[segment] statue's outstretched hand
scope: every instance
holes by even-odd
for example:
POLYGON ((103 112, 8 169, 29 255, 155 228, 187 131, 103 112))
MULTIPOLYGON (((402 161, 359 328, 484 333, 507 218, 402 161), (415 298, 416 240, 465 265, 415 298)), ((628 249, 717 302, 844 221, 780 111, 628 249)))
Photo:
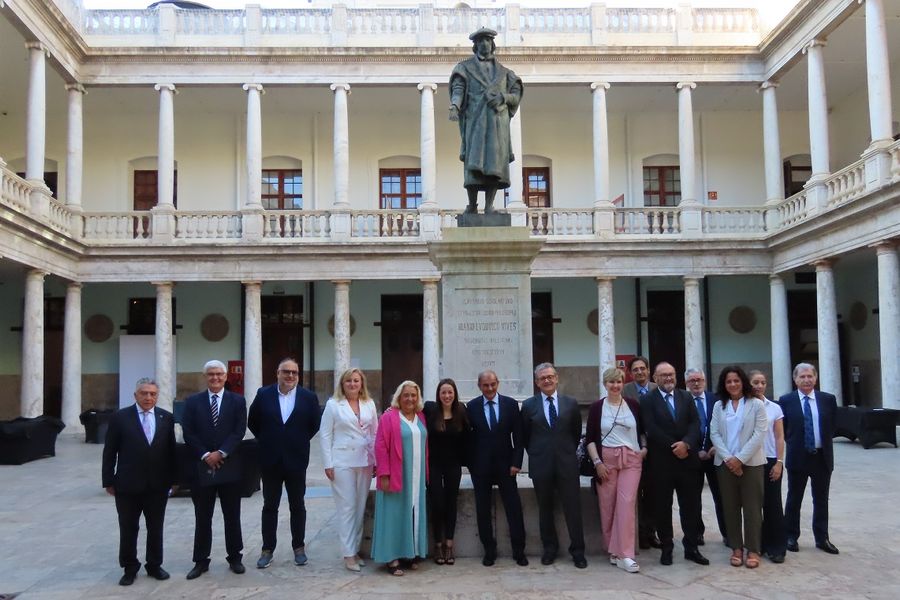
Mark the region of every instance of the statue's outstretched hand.
POLYGON ((451 105, 450 109, 449 110, 449 120, 452 121, 459 121, 459 110, 455 105, 451 105))

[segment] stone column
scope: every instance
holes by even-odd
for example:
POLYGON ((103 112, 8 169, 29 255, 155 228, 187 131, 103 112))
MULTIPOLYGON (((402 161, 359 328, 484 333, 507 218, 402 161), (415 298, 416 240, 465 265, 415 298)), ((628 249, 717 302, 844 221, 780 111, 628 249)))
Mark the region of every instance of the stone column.
POLYGON ((247 179, 246 196, 243 208, 252 209, 261 209, 262 135, 261 110, 260 96, 265 93, 262 85, 253 83, 243 84, 243 89, 247 92, 246 155, 246 171, 247 179))
POLYGON ((79 83, 65 85, 68 97, 67 163, 66 168, 66 205, 70 210, 78 212, 82 210, 83 158, 83 97, 86 92, 84 87, 79 83))
POLYGON ((79 419, 82 408, 82 362, 81 307, 82 284, 77 282, 70 282, 66 290, 64 330, 64 339, 62 372, 63 378, 61 417, 66 426, 66 431, 70 433, 79 433, 84 431, 79 419))
POLYGON ((684 276, 685 312, 685 363, 687 368, 695 368, 704 369, 705 359, 700 288, 700 278, 696 276, 684 276))
POLYGON ((601 376, 603 371, 615 365, 616 356, 613 300, 613 277, 597 277, 598 305, 598 332, 599 368, 601 376))
MULTIPOLYGON (((515 160, 509 166, 510 181, 508 210, 511 214, 511 226, 525 226, 527 222, 527 207, 523 200, 523 163, 524 159, 522 137, 522 106, 520 105, 515 115, 510 122, 510 132, 511 144, 515 160)), ((498 202, 502 202, 502 198, 495 198, 495 207, 499 206, 498 202)), ((498 191, 498 196, 502 195, 502 191, 498 191)))
POLYGON ((168 411, 172 410, 175 392, 176 372, 174 358, 173 325, 172 300, 174 283, 170 282, 152 282, 156 289, 155 355, 155 379, 159 387, 159 396, 158 405, 168 411))
POLYGON ((426 239, 435 239, 439 237, 440 224, 436 182, 436 144, 434 110, 434 95, 437 85, 433 83, 420 83, 417 87, 421 94, 420 123, 420 146, 421 166, 422 202, 419 208, 420 216, 420 235, 426 239))
POLYGON ((351 358, 350 305, 349 290, 351 281, 347 280, 334 280, 334 287, 334 377, 336 382, 343 371, 350 367, 351 358))
POLYGON ((345 83, 335 83, 329 87, 334 93, 333 155, 334 172, 334 198, 331 217, 331 237, 335 240, 349 240, 351 236, 351 221, 349 195, 349 136, 348 103, 347 97, 350 93, 350 85, 345 83))
POLYGON ((610 200, 610 179, 608 122, 606 92, 610 86, 608 82, 595 82, 591 84, 592 94, 593 152, 594 174, 594 207, 595 211, 594 228, 596 235, 603 237, 610 237, 614 232, 613 217, 614 219, 613 206, 610 200))
POLYGON ((174 208, 175 135, 174 128, 174 97, 176 90, 174 84, 156 84, 154 89, 160 92, 159 101, 158 148, 157 164, 158 170, 158 193, 157 208, 174 208))
POLYGON ((771 375, 773 396, 776 400, 780 395, 788 393, 792 390, 792 369, 790 351, 787 293, 785 283, 782 277, 776 273, 769 276, 770 288, 771 338, 772 371, 771 375))
POLYGON ((766 196, 768 204, 775 204, 784 199, 784 188, 782 160, 780 142, 779 121, 776 97, 776 89, 779 84, 773 81, 766 81, 760 85, 759 90, 762 94, 763 106, 763 125, 766 196))
POLYGON ((696 84, 692 82, 681 82, 676 85, 678 92, 678 116, 680 179, 681 183, 681 206, 697 203, 696 186, 696 174, 693 113, 692 104, 692 90, 696 88, 696 84))
POLYGON ((438 285, 440 278, 422 278, 423 290, 423 393, 427 399, 436 390, 440 375, 439 311, 438 304, 438 285))
POLYGON ((875 245, 878 267, 879 329, 881 373, 882 407, 887 408, 900 409, 900 395, 896 394, 898 377, 900 377, 900 324, 900 262, 898 258, 896 242, 886 241, 875 245))
POLYGON ((27 273, 25 283, 25 302, 23 319, 20 411, 21 416, 31 418, 43 415, 44 371, 44 278, 48 273, 38 270, 32 270, 27 273))
MULTIPOLYGON (((262 385, 262 371, 261 288, 262 283, 258 281, 243 281, 245 300, 244 327, 244 388, 245 396, 254 397, 257 391, 262 385)), ((301 370, 302 365, 298 365, 301 370)))
POLYGON ((883 0, 859 0, 865 3, 866 39, 866 58, 868 93, 869 117, 872 145, 889 145, 893 142, 890 72, 890 60, 888 48, 884 4, 883 0))
POLYGON ((836 295, 833 271, 833 259, 824 259, 814 263, 816 268, 817 308, 817 321, 819 360, 819 381, 820 389, 835 394, 839 407, 842 403, 839 339, 837 321, 836 295))
POLYGON ((26 169, 25 178, 30 181, 39 181, 43 186, 44 176, 45 150, 46 140, 46 60, 47 52, 45 47, 39 42, 27 42, 26 47, 29 52, 29 77, 27 103, 26 138, 26 169))
POLYGON ((814 39, 803 50, 807 55, 808 81, 808 112, 812 173, 811 182, 819 181, 826 178, 830 173, 830 153, 828 117, 823 51, 825 40, 814 39))

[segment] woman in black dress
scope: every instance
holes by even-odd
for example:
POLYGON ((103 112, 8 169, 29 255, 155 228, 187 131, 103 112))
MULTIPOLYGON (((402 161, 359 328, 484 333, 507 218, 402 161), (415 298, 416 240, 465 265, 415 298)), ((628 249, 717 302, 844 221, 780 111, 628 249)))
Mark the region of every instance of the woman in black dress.
POLYGON ((450 378, 439 381, 436 392, 436 401, 425 403, 425 413, 428 432, 429 458, 429 475, 428 492, 435 544, 434 560, 436 564, 455 564, 454 540, 457 512, 457 499, 467 443, 469 425, 464 406, 460 404, 456 383, 450 378))

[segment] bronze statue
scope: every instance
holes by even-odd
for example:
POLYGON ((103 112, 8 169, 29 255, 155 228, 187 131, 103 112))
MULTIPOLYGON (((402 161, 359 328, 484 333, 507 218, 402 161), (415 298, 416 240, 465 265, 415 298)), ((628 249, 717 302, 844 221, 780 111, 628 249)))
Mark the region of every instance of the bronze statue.
POLYGON ((509 163, 515 159, 510 141, 510 120, 515 115, 523 94, 523 83, 515 73, 500 64, 494 57, 496 31, 483 27, 468 36, 473 42, 474 56, 457 64, 450 77, 450 120, 459 122, 461 137, 460 160, 464 162, 464 184, 468 197, 467 213, 477 213, 477 194, 482 189, 485 194, 485 214, 494 213, 493 203, 496 190, 510 188, 509 163))

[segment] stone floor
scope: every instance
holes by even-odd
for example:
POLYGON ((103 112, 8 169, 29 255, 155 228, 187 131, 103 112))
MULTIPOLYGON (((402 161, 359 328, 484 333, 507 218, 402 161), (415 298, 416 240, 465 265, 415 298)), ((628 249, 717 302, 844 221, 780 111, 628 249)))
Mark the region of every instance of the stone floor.
MULTIPOLYGON (((900 452, 886 445, 867 450, 841 439, 835 441, 836 469, 831 496, 831 539, 842 551, 838 557, 814 549, 809 529, 811 501, 805 499, 800 553, 788 555, 787 563, 778 566, 766 561, 756 571, 728 567, 728 550, 711 534, 703 550, 713 563, 707 568, 684 562, 677 551, 674 567, 660 567, 656 550, 639 555, 641 574, 627 574, 609 565, 603 556, 589 556, 589 569, 579 572, 566 559, 548 567, 541 566, 533 548, 531 566, 522 568, 503 558, 492 568, 483 568, 477 558, 459 559, 454 567, 425 563, 420 570, 397 579, 368 564, 359 575, 343 570, 332 522, 334 506, 318 463, 310 468, 307 547, 311 562, 303 568, 293 566, 289 549, 279 547, 274 565, 263 572, 253 568, 261 541, 259 525, 260 493, 243 502, 246 575, 238 576, 227 571, 219 515, 215 520, 214 557, 210 572, 190 583, 183 578, 190 567, 193 515, 189 498, 175 498, 169 503, 166 522, 165 566, 174 576, 164 583, 143 576, 129 589, 118 587, 116 515, 112 499, 101 490, 99 478, 101 446, 85 444, 70 436, 59 439, 56 457, 18 466, 0 466, 0 595, 18 593, 22 599, 187 598, 197 599, 282 598, 494 598, 627 599, 659 598, 701 600, 812 598, 900 598, 900 515, 896 509, 900 486, 900 452)), ((707 525, 715 523, 708 494, 703 500, 707 525)), ((279 533, 288 535, 286 504, 279 533)))

